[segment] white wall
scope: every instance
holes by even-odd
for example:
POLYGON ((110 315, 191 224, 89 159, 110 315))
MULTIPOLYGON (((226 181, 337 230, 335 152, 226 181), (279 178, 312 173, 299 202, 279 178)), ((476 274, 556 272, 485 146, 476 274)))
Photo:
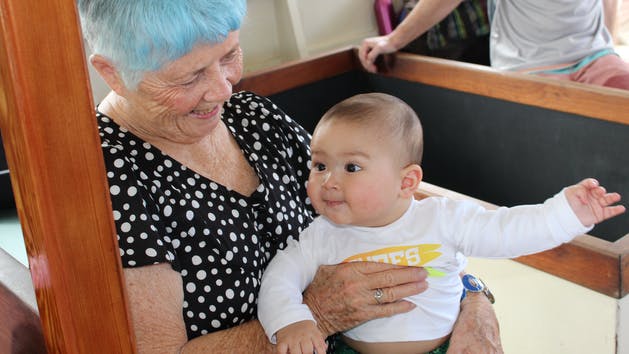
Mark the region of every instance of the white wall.
POLYGON ((363 38, 377 34, 377 25, 373 10, 373 1, 360 0, 248 0, 248 13, 241 30, 241 41, 245 57, 245 71, 257 70, 269 66, 315 55, 351 45, 359 44, 363 38))
POLYGON ((92 93, 95 105, 102 101, 102 100, 107 94, 110 90, 106 84, 94 69, 92 65, 90 64, 89 59, 87 64, 91 83, 92 89, 92 93))
MULTIPOLYGON (((241 44, 244 54, 244 69, 245 73, 316 55, 351 45, 358 45, 363 38, 377 34, 377 26, 373 10, 373 0, 248 0, 248 13, 243 23, 240 33, 241 44)), ((89 65, 95 103, 100 102, 109 90, 106 85, 89 65)))
POLYGON ((618 327, 618 354, 629 354, 629 295, 626 295, 625 297, 618 301, 618 313, 619 311, 618 320, 619 320, 618 327))

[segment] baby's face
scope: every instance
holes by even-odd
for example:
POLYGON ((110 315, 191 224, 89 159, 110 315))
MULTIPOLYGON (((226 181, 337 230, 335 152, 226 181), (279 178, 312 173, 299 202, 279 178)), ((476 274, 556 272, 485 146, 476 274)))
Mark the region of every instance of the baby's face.
POLYGON ((368 128, 352 122, 333 121, 320 124, 316 129, 311 142, 312 156, 311 170, 308 182, 308 194, 317 213, 325 216, 335 223, 362 226, 384 226, 396 220, 403 212, 408 204, 401 202, 402 167, 400 165, 397 144, 375 128, 368 128))

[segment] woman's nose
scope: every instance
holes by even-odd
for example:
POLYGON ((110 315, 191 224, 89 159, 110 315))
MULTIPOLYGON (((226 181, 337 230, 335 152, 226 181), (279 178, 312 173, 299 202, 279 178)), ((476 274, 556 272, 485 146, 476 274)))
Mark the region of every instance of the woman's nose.
POLYGON ((213 70, 208 75, 210 76, 210 80, 207 81, 206 91, 204 95, 204 100, 211 102, 215 102, 224 101, 228 100, 232 94, 232 85, 229 74, 224 68, 219 66, 219 67, 213 70))

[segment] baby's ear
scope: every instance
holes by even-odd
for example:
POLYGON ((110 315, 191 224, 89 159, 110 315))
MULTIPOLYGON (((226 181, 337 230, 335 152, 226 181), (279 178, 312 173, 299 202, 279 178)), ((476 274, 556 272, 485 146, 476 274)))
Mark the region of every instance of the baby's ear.
POLYGON ((417 189, 423 177, 423 173, 422 169, 419 165, 415 164, 411 164, 402 169, 401 172, 402 179, 401 184, 401 188, 400 192, 402 197, 412 197, 417 189))

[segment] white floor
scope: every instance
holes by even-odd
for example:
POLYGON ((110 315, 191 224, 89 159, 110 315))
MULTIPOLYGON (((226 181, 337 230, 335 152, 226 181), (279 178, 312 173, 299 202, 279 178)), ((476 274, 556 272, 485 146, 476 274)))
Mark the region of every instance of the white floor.
POLYGON ((21 227, 15 210, 0 210, 0 247, 15 258, 24 265, 28 266, 28 260, 24 242, 23 239, 21 227))

